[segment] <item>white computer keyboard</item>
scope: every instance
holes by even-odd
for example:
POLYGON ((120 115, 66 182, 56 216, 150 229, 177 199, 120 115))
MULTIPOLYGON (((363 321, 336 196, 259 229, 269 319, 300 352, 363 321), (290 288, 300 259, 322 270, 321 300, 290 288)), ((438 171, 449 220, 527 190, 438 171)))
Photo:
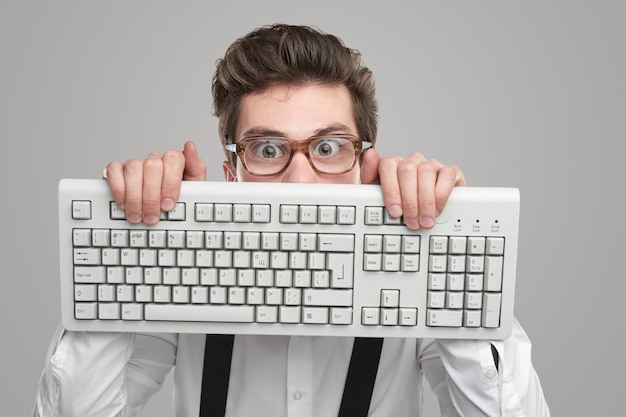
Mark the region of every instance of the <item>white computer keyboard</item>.
POLYGON ((62 321, 68 330, 195 333, 501 339, 510 335, 513 317, 519 216, 519 191, 514 188, 488 188, 466 187, 454 189, 434 229, 414 232, 386 214, 379 185, 183 182, 178 205, 155 226, 129 224, 113 201, 105 180, 62 179, 59 184, 59 237, 62 321))

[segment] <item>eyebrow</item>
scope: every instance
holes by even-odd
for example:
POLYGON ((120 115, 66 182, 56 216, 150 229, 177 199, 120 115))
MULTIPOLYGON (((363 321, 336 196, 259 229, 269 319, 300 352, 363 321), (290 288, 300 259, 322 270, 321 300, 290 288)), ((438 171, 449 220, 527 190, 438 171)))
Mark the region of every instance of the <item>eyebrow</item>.
MULTIPOLYGON (((249 129, 242 134, 242 138, 253 137, 269 136, 282 137, 287 137, 288 135, 281 131, 260 126, 249 129)), ((347 133, 351 132, 351 130, 347 125, 340 123, 334 123, 327 126, 316 130, 312 136, 316 136, 323 135, 340 132, 347 133)))

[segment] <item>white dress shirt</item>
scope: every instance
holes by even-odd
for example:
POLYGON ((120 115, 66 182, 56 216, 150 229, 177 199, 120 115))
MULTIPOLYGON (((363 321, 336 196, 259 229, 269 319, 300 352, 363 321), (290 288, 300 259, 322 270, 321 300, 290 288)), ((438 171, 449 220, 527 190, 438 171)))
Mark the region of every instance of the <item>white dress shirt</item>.
MULTIPOLYGON (((40 380, 33 416, 50 417, 90 417, 135 416, 160 388, 168 372, 174 367, 174 415, 178 417, 197 417, 199 413, 205 342, 205 334, 150 334, 69 332, 60 327, 50 345, 46 365, 40 380)), ((522 328, 515 321, 512 336, 504 341, 385 339, 369 411, 371 417, 420 417, 425 376, 439 400, 442 416, 509 416, 548 417, 549 413, 538 378, 531 363, 531 345, 522 328), (492 344, 499 356, 499 367, 495 367, 492 344)), ((354 339, 335 337, 235 336, 226 417, 316 417, 336 416, 339 409, 354 339)))

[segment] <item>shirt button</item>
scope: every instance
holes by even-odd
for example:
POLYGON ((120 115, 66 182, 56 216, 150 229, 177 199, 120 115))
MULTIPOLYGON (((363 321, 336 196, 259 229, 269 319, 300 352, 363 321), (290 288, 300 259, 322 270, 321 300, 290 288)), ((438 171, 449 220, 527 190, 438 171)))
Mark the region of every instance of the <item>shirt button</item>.
POLYGON ((498 375, 497 370, 493 369, 489 369, 486 373, 487 378, 492 379, 496 377, 498 375))
POLYGON ((296 392, 293 396, 294 400, 301 400, 302 398, 302 394, 300 392, 296 392))
POLYGON ((55 354, 50 358, 50 362, 54 365, 57 365, 61 363, 61 356, 57 354, 55 354))

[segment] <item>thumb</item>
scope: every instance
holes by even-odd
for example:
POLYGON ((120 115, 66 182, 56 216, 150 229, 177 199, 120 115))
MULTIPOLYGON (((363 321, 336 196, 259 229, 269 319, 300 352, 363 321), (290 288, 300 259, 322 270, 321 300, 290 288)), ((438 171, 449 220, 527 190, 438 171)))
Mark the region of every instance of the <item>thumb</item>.
POLYGON ((370 148, 363 154, 363 158, 360 173, 360 179, 362 184, 379 184, 380 180, 378 172, 378 164, 381 158, 379 154, 376 149, 370 148))
POLYGON ((206 180, 206 163, 199 157, 195 143, 192 141, 187 141, 184 146, 183 154, 185 158, 185 165, 183 175, 183 180, 194 181, 202 181, 206 180))

